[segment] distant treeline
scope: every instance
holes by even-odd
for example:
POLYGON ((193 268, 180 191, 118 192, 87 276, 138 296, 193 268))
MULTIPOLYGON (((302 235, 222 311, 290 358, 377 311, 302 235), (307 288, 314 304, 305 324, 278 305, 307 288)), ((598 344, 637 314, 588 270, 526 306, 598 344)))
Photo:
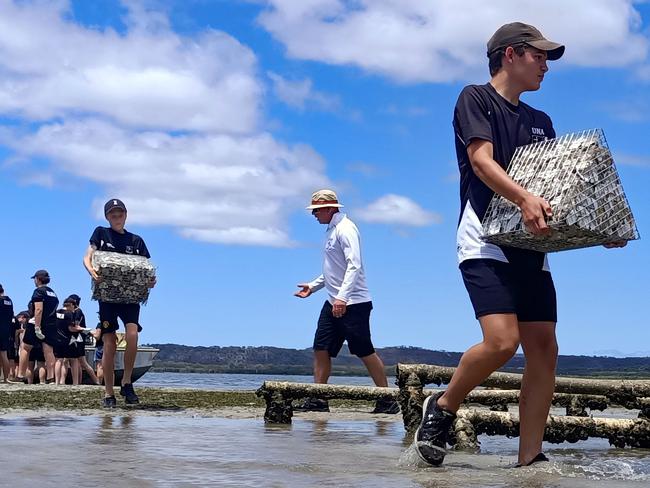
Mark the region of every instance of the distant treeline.
MULTIPOLYGON (((155 359, 152 371, 287 374, 312 374, 312 349, 292 349, 272 347, 249 347, 189 346, 173 344, 149 344, 161 350, 155 359)), ((621 358, 592 356, 580 356, 560 355, 558 366, 558 375, 595 376, 621 378, 629 378, 650 377, 650 357, 621 358)), ((399 346, 382 348, 377 350, 386 365, 388 374, 394 373, 396 363, 421 363, 445 366, 456 366, 462 353, 430 350, 416 347, 399 346)), ((344 347, 333 364, 333 375, 351 375, 366 374, 361 362, 344 347)), ((518 354, 501 370, 512 372, 523 372, 524 357, 518 354)))

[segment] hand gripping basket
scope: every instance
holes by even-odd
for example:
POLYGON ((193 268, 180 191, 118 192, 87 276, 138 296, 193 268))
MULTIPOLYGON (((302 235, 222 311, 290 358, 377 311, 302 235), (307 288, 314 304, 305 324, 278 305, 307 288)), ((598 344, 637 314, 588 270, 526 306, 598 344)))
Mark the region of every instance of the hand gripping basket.
POLYGON ((141 256, 124 254, 113 252, 95 251, 92 256, 92 265, 97 274, 101 277, 101 281, 97 283, 93 282, 92 299, 112 303, 146 303, 150 292, 149 284, 156 274, 155 268, 148 258, 141 256))
POLYGON ((507 172, 514 181, 530 192, 547 200, 554 213, 547 223, 552 230, 549 236, 536 236, 525 230, 520 209, 514 204, 496 193, 491 201, 483 221, 484 240, 490 243, 547 252, 552 252, 594 246, 616 241, 639 239, 639 234, 603 132, 599 129, 592 129, 516 148, 507 172))

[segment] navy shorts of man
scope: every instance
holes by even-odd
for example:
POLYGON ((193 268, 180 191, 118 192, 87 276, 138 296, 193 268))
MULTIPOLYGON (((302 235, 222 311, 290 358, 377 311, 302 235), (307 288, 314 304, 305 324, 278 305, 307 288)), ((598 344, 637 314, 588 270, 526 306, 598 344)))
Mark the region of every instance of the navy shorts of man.
MULTIPOLYGON (((116 403, 114 392, 114 360, 117 343, 115 332, 119 329, 119 320, 123 321, 126 331, 125 337, 127 345, 124 356, 124 371, 121 383, 120 394, 124 397, 127 404, 135 404, 140 402, 133 388, 132 381, 132 374, 137 353, 138 335, 142 328, 139 322, 140 307, 139 303, 110 303, 99 301, 99 312, 104 350, 102 359, 105 385, 105 397, 102 404, 108 408, 115 407, 116 403)), ((142 256, 148 258, 150 254, 144 241, 141 237, 126 230, 125 226, 127 211, 125 204, 120 199, 111 199, 104 205, 104 214, 110 226, 96 228, 90 238, 90 243, 84 258, 84 266, 95 282, 101 279, 92 266, 92 256, 95 250, 142 256)), ((148 286, 155 287, 155 279, 148 286)))
MULTIPOLYGON (((308 207, 319 223, 327 226, 324 250, 323 273, 310 283, 299 284, 300 290, 294 294, 300 298, 305 298, 325 287, 329 296, 322 307, 314 340, 314 383, 327 383, 331 372, 331 359, 337 356, 344 342, 347 341, 350 352, 361 359, 377 386, 386 387, 387 381, 383 363, 373 347, 370 331, 370 314, 373 306, 366 282, 365 272, 361 256, 360 237, 357 227, 344 213, 339 212, 340 205, 336 193, 326 189, 315 192, 308 207)), ((391 398, 383 398, 378 400, 373 413, 386 413, 393 414, 399 412, 398 404, 391 398)), ((297 410, 313 410, 328 411, 329 407, 326 400, 309 398, 297 410)))

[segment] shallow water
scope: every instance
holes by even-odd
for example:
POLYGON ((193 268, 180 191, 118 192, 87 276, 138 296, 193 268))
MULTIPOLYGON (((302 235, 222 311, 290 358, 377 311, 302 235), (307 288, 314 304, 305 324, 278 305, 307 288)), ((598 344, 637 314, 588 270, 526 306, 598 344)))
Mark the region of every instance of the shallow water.
POLYGON ((481 437, 481 454, 451 453, 442 468, 419 468, 416 454, 404 440, 404 430, 398 418, 386 416, 372 420, 343 420, 308 414, 295 417, 291 426, 265 426, 261 419, 230 419, 215 417, 122 413, 82 416, 53 413, 46 416, 18 415, 0 417, 0 438, 4 440, 0 465, 3 481, 14 488, 60 486, 179 487, 194 486, 262 487, 342 487, 519 487, 524 488, 569 487, 647 487, 650 483, 650 451, 610 448, 606 441, 592 440, 572 445, 545 446, 553 462, 536 468, 513 469, 517 439, 481 437))
MULTIPOLYGON (((306 375, 281 375, 259 374, 230 374, 208 373, 163 373, 149 372, 137 381, 137 385, 161 387, 188 388, 215 390, 255 390, 261 386, 264 381, 283 381, 313 383, 313 377, 306 375)), ((331 376, 329 383, 359 386, 374 386, 371 378, 367 376, 331 376)), ((388 377, 388 386, 395 386, 395 377, 388 377)))

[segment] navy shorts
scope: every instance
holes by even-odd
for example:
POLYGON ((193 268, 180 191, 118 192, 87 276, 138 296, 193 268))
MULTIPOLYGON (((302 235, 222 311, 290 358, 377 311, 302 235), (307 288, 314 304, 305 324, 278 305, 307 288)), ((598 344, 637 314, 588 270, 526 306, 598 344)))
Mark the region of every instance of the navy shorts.
POLYGON ((119 324, 118 319, 121 319, 124 324, 133 323, 138 326, 138 332, 142 331, 142 328, 139 323, 140 304, 134 304, 110 303, 99 301, 99 318, 101 325, 102 334, 107 333, 115 333, 119 328, 119 324))
POLYGON ((326 300, 321 310, 313 346, 313 350, 326 350, 331 357, 336 357, 346 340, 351 354, 361 357, 365 357, 375 352, 371 339, 369 323, 370 313, 372 309, 372 302, 366 302, 347 306, 345 314, 339 318, 335 318, 332 313, 332 304, 326 300))
POLYGON ((45 362, 44 353, 42 347, 40 345, 33 347, 29 353, 29 362, 45 362))
POLYGON ((42 341, 36 337, 35 332, 35 325, 32 323, 26 323, 25 330, 23 338, 23 343, 32 346, 41 346, 42 341))
POLYGON ((470 259, 461 263, 459 267, 477 319, 485 315, 515 313, 520 322, 542 321, 549 322, 557 322, 557 311, 556 292, 550 272, 544 270, 518 267, 507 263, 491 259, 470 259))
POLYGON ((103 345, 99 346, 96 346, 95 352, 94 355, 94 361, 97 366, 97 363, 101 363, 103 358, 103 345))
POLYGON ((14 347, 13 341, 11 335, 11 329, 8 327, 0 327, 0 351, 10 351, 10 349, 14 347))

